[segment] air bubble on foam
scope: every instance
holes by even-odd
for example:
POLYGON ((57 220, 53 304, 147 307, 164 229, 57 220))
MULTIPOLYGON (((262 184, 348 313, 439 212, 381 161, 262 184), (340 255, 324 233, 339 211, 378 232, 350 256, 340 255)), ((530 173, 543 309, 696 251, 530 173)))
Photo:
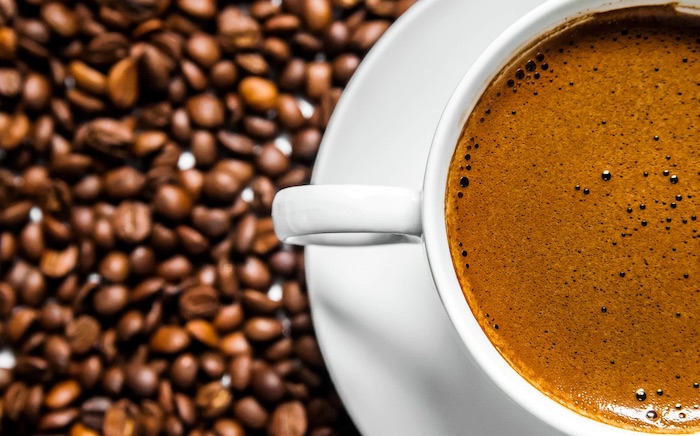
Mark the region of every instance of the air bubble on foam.
POLYGON ((314 106, 307 100, 301 97, 297 97, 297 103, 298 101, 299 108, 304 118, 308 119, 313 115, 314 111, 314 106))
POLYGON ((244 201, 248 202, 252 202, 254 195, 253 189, 249 186, 248 185, 241 193, 241 199, 244 201))
POLYGON ((274 146, 284 154, 287 156, 291 155, 292 150, 292 146, 288 135, 281 135, 274 140, 274 146))
POLYGON ((281 6, 282 2, 282 0, 271 0, 271 4, 275 6, 281 6))
POLYGON ((87 281, 96 283, 100 283, 102 280, 102 278, 100 274, 95 272, 91 272, 87 277, 87 281))
POLYGON ((8 348, 4 348, 0 350, 0 368, 9 369, 15 368, 16 361, 16 357, 14 352, 8 348))
POLYGON ((267 293, 267 295, 271 300, 275 301, 279 301, 282 299, 283 293, 280 283, 274 283, 269 289, 267 293))
POLYGON ((66 88, 67 89, 71 89, 75 88, 75 80, 72 76, 68 75, 67 75, 64 80, 64 85, 66 88))
POLYGON ((185 151, 180 154, 177 165, 180 170, 188 170, 193 168, 196 164, 196 160, 193 154, 188 151, 185 151))
POLYGON ((36 206, 31 208, 29 214, 29 218, 31 222, 41 222, 43 218, 43 214, 42 210, 38 207, 37 208, 36 206))

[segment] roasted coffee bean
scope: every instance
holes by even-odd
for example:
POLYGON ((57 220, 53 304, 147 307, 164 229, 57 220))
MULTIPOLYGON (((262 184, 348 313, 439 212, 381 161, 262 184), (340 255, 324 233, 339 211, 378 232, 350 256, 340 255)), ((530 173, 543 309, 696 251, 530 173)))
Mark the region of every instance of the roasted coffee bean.
POLYGON ((116 209, 112 218, 112 225, 115 236, 121 240, 128 243, 137 243, 146 239, 150 234, 152 227, 152 221, 150 208, 146 204, 139 202, 132 202, 126 201, 121 203, 116 209))
POLYGON ((37 319, 37 314, 34 309, 26 308, 19 308, 12 313, 6 323, 5 328, 5 335, 11 343, 16 343, 25 336, 28 331, 35 323, 37 319))
POLYGON ((190 145, 191 151, 199 168, 205 168, 214 164, 218 158, 218 154, 215 136, 208 131, 204 130, 198 130, 192 133, 190 145))
POLYGON ((292 401, 279 404, 272 413, 271 421, 268 430, 269 433, 277 435, 296 436, 307 434, 308 422, 307 423, 306 411, 303 405, 300 401, 292 401))
POLYGON ((102 428, 106 413, 112 405, 112 400, 106 397, 95 396, 87 399, 82 403, 80 411, 80 419, 86 426, 94 430, 101 430, 102 428))
POLYGON ((274 37, 268 37, 263 44, 262 51, 265 57, 270 60, 273 64, 282 64, 290 59, 292 55, 292 52, 290 47, 283 39, 274 37))
POLYGON ((324 34, 325 49, 331 53, 336 53, 342 51, 347 47, 350 37, 350 32, 346 23, 339 21, 334 21, 324 34))
POLYGON ((297 254, 290 250, 283 250, 285 249, 274 252, 269 258, 270 265, 273 272, 282 276, 291 276, 297 271, 297 254))
POLYGON ((133 363, 127 366, 126 369, 126 381, 127 385, 133 393, 139 397, 149 397, 155 392, 158 386, 158 375, 153 369, 145 365, 133 363))
POLYGON ((177 226, 176 232, 184 249, 191 254, 201 254, 207 251, 209 244, 208 240, 201 234, 191 227, 183 226, 177 226))
POLYGON ((21 247, 25 255, 28 259, 36 261, 40 258, 45 248, 43 231, 42 231, 40 223, 32 222, 34 223, 28 223, 23 229, 19 236, 21 247))
MULTIPOLYGON (((179 241, 176 233, 170 228, 160 223, 156 223, 151 230, 151 236, 149 240, 152 247, 161 254, 171 252, 176 249, 179 241)), ((162 271, 158 271, 159 275, 162 271)))
POLYGON ((187 348, 190 343, 190 339, 188 333, 182 328, 175 326, 161 326, 154 334, 151 338, 150 343, 151 348, 156 352, 170 354, 177 353, 187 348))
POLYGON ((339 56, 334 60, 332 65, 333 71, 333 78, 342 85, 346 85, 359 65, 361 59, 356 55, 347 53, 339 56))
POLYGON ((186 43, 185 48, 187 53, 190 57, 192 59, 203 67, 209 68, 219 61, 221 57, 220 49, 215 38, 207 33, 198 32, 191 35, 186 43))
POLYGON ((217 25, 218 35, 222 45, 227 50, 251 49, 256 47, 260 42, 262 34, 260 27, 256 20, 248 16, 237 7, 231 6, 221 11, 217 18, 217 25))
POLYGON ((213 287, 207 286, 195 286, 184 291, 179 298, 179 307, 181 316, 186 319, 202 318, 209 319, 213 318, 218 312, 220 305, 218 296, 216 291, 213 287))
POLYGON ((243 118, 243 127, 247 134, 259 139, 267 140, 275 137, 278 133, 278 128, 276 123, 269 119, 260 116, 248 115, 243 118))
POLYGON ((287 337, 283 337, 268 347, 265 351, 264 355, 266 359, 274 362, 289 358, 293 351, 293 342, 291 338, 287 337))
POLYGON ((76 423, 72 425, 69 432, 69 436, 98 436, 97 432, 89 428, 80 422, 76 422, 76 423))
POLYGON ((214 423, 214 431, 217 436, 243 436, 246 434, 243 426, 236 421, 231 419, 222 418, 218 420, 214 423))
POLYGON ((282 71, 279 80, 280 87, 286 91, 297 91, 304 85, 306 78, 306 66, 304 61, 295 57, 294 59, 290 60, 282 71))
POLYGON ((196 393, 194 401, 202 416, 209 418, 222 415, 229 407, 233 401, 233 397, 229 391, 219 382, 212 382, 199 388, 196 393))
POLYGON ((0 68, 0 80, 2 80, 0 87, 0 96, 7 98, 11 98, 17 96, 22 89, 22 78, 18 70, 6 68, 0 68))
POLYGON ((214 348, 218 347, 219 341, 218 335, 213 325, 206 321, 199 319, 188 321, 185 327, 190 336, 206 346, 214 348))
POLYGON ((251 76, 242 80, 239 85, 239 92, 246 104, 252 109, 262 111, 270 110, 276 108, 278 95, 277 89, 274 83, 262 78, 251 76))
POLYGON ((112 405, 105 413, 102 427, 102 431, 105 436, 114 436, 131 435, 135 434, 136 428, 136 422, 129 410, 127 408, 116 405, 112 405))
POLYGON ((17 35, 14 29, 6 27, 2 27, 0 30, 0 59, 5 60, 11 60, 15 58, 17 47, 17 35))
POLYGON ((332 67, 327 62, 319 61, 310 63, 307 67, 305 92, 308 97, 313 100, 319 100, 323 95, 329 91, 332 81, 332 67))
POLYGON ((114 105, 121 109, 129 108, 135 105, 139 97, 139 79, 136 59, 130 58, 125 58, 114 65, 110 70, 107 77, 107 93, 114 105))
POLYGON ((16 294, 14 288, 8 284, 0 281, 0 315, 4 317, 8 316, 16 304, 17 300, 16 294))
POLYGON ((292 156, 297 159, 308 160, 313 159, 320 145, 321 139, 321 135, 320 131, 314 128, 306 128, 295 134, 292 138, 292 156))
POLYGON ((9 386, 5 392, 4 396, 5 412, 6 416, 11 420, 16 421, 22 412, 26 404, 29 391, 25 383, 18 381, 16 381, 9 386))
POLYGON ((44 347, 43 354, 51 366, 59 372, 65 372, 70 363, 71 353, 71 348, 69 343, 64 337, 56 335, 50 335, 44 343, 44 347))
POLYGON ((237 419, 243 423, 244 425, 253 429, 264 429, 268 423, 269 418, 269 414, 255 398, 251 396, 246 396, 237 401, 234 406, 234 413, 237 419))
POLYGON ((65 330, 66 337, 69 341, 71 348, 73 352, 81 354, 86 352, 92 348, 101 331, 100 325, 96 319, 88 315, 83 315, 68 323, 65 330))
POLYGON ((50 250, 46 250, 42 255, 40 263, 41 272, 47 276, 53 278, 60 278, 65 276, 76 267, 78 259, 78 250, 76 246, 72 245, 62 251, 50 250))
POLYGON ((254 141, 246 136, 239 134, 222 130, 217 133, 217 138, 221 145, 234 153, 244 155, 252 155, 255 149, 255 145, 254 141))
POLYGON ((193 210, 191 216, 193 223, 198 230, 204 234, 212 238, 216 238, 221 236, 229 230, 230 222, 228 213, 221 209, 208 209, 202 206, 196 206, 193 210))
POLYGON ((389 21, 377 20, 367 22, 358 27, 352 34, 351 39, 351 44, 357 49, 364 52, 371 48, 388 28, 390 24, 389 21))
POLYGON ((25 407, 24 413, 29 419, 34 420, 38 419, 43 403, 44 398, 44 394, 42 385, 38 384, 30 387, 27 397, 27 401, 25 407))
POLYGON ((147 275, 153 272, 155 268, 155 254, 152 248, 144 246, 138 246, 129 254, 130 268, 134 274, 142 276, 147 275))
POLYGON ((296 314, 308 309, 308 298, 306 294, 302 292, 301 287, 298 282, 291 281, 283 283, 282 290, 283 294, 282 301, 286 309, 292 314, 296 314))
POLYGON ((66 6, 59 2, 50 2, 43 4, 40 14, 43 20, 50 28, 60 36, 68 38, 73 36, 79 31, 79 24, 76 15, 66 6))
POLYGON ((154 210, 158 213, 169 219, 176 221, 184 219, 191 211, 193 204, 189 193, 180 187, 172 185, 162 185, 156 192, 153 201, 154 210))
POLYGON ((297 101, 292 95, 286 94, 281 94, 278 98, 278 106, 277 108, 280 121, 285 128, 293 131, 303 126, 305 122, 305 119, 297 101))
POLYGON ((144 330, 144 318, 142 313, 133 309, 132 311, 126 312, 120 319, 116 327, 117 338, 122 341, 129 341, 144 330))
POLYGON ((282 378, 271 368, 266 364, 260 361, 253 363, 250 383, 253 391, 257 397, 266 402, 275 402, 281 399, 285 395, 286 391, 282 378))
POLYGON ((105 174, 103 185, 104 192, 109 196, 116 199, 123 199, 136 197, 144 187, 146 182, 145 176, 130 166, 124 166, 111 171, 105 174))
POLYGON ((57 431, 65 428, 78 418, 79 414, 78 409, 72 408, 50 412, 42 416, 37 423, 37 429, 44 431, 57 431))
POLYGON ((207 378, 216 380, 221 378, 226 370, 226 364, 224 358, 221 354, 212 352, 205 352, 200 356, 199 361, 201 371, 207 378))
POLYGON ((261 292, 253 290, 245 290, 242 294, 242 302, 246 310, 255 314, 273 314, 282 306, 282 302, 270 299, 267 295, 261 292))
POLYGON ((243 311, 240 304, 233 304, 220 307, 213 320, 214 325, 219 332, 224 333, 230 332, 240 326, 243 321, 244 317, 243 311))
POLYGON ((125 380, 125 376, 124 371, 121 367, 117 366, 112 366, 106 370, 102 379, 102 387, 104 391, 113 396, 119 395, 122 391, 124 384, 125 380))
POLYGON ((244 333, 250 340, 257 341, 267 341, 278 338, 283 332, 283 326, 277 319, 262 317, 252 317, 244 325, 244 333))
POLYGON ((61 409, 68 406, 80 397, 81 393, 80 385, 74 380, 67 380, 57 384, 45 395, 44 404, 51 409, 61 409))
POLYGON ((300 19, 296 15, 290 14, 280 14, 272 17, 265 22, 265 29, 266 33, 275 34, 290 34, 300 28, 302 24, 300 19))
POLYGON ((99 357, 95 355, 93 355, 82 362, 81 364, 77 365, 78 371, 76 377, 84 388, 91 389, 95 386, 101 378, 103 373, 103 366, 99 357))
MULTIPOLYGON (((101 315, 106 316, 110 316, 118 313, 125 307, 128 302, 129 290, 123 285, 109 285, 101 287, 94 293, 93 300, 93 304, 96 312, 101 315)), ((126 258, 124 257, 122 266, 124 265, 128 265, 126 258)))
POLYGON ((264 145, 257 156, 255 161, 258 169, 264 174, 271 177, 276 177, 282 175, 288 170, 290 162, 288 157, 271 142, 264 145))
POLYGON ((217 63, 211 67, 209 77, 210 83, 216 88, 221 91, 227 91, 233 87, 238 77, 238 71, 236 66, 232 61, 224 60, 217 63))
POLYGON ((165 145, 168 140, 167 136, 163 131, 148 131, 138 134, 135 139, 133 146, 133 153, 137 156, 141 157, 149 155, 160 150, 165 145))
POLYGON ((330 0, 303 0, 303 9, 305 22, 306 26, 310 31, 319 33, 322 32, 331 25, 333 17, 332 5, 330 0))
POLYGON ((221 339, 219 347, 222 353, 228 356, 237 356, 249 354, 252 352, 252 348, 243 332, 238 331, 227 335, 221 339))
POLYGON ((263 290, 267 289, 270 285, 272 279, 268 268, 259 258, 252 256, 248 256, 242 265, 237 270, 241 283, 254 289, 263 290))
POLYGON ((236 357, 232 360, 229 369, 230 382, 232 388, 238 391, 244 391, 248 386, 250 382, 252 374, 252 365, 253 361, 251 356, 245 354, 236 357))
POLYGON ((200 127, 209 128, 220 127, 224 121, 224 108, 220 101, 214 95, 207 93, 192 96, 186 103, 187 112, 191 120, 200 127))
POLYGON ((213 18, 217 11, 216 0, 178 0, 177 4, 180 9, 186 13, 196 18, 205 19, 213 18))
POLYGON ((192 398, 178 393, 173 398, 177 414, 182 422, 188 426, 192 426, 196 423, 197 415, 196 407, 192 398))
POLYGON ((191 354, 187 353, 179 356, 174 360, 170 368, 170 378, 177 387, 185 389, 192 387, 196 383, 199 366, 197 359, 191 354))
POLYGON ((126 253, 114 251, 107 254, 102 260, 99 266, 99 273, 103 278, 116 283, 124 282, 129 276, 129 259, 126 253))

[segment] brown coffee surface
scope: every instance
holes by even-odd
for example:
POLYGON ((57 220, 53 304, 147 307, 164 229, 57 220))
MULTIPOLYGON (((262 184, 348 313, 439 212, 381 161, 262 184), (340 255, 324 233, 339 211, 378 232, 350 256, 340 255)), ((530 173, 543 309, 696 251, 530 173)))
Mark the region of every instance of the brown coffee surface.
POLYGON ((700 220, 700 51, 700 19, 681 15, 666 7, 648 7, 595 15, 556 32, 527 49, 491 83, 468 120, 451 163, 446 196, 446 224, 455 268, 467 302, 490 340, 514 369, 545 394, 581 414, 616 426, 660 433, 700 431, 700 220))

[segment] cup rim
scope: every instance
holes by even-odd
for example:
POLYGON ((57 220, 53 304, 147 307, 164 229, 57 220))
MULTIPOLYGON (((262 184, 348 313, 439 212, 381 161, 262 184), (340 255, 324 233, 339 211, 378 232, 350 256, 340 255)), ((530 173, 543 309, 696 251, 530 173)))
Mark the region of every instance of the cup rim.
POLYGON ((424 179, 422 208, 423 234, 429 266, 440 298, 447 313, 469 354, 492 381, 513 401, 542 421, 567 434, 585 436, 593 434, 616 436, 650 434, 646 432, 620 428, 582 415, 564 406, 537 389, 516 372, 501 356, 478 324, 462 293, 451 258, 446 232, 444 203, 449 165, 464 124, 488 85, 513 57, 542 36, 564 25, 593 13, 634 7, 671 4, 700 11, 700 2, 695 0, 677 2, 666 0, 548 0, 518 20, 492 42, 463 76, 448 102, 437 125, 428 157, 424 179))

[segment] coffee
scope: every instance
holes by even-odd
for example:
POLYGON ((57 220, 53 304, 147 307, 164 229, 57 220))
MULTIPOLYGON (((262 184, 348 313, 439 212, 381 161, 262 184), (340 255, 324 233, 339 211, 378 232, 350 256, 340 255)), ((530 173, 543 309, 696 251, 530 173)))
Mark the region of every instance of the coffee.
POLYGON ((700 152, 696 125, 700 117, 700 17, 679 14, 670 6, 634 8, 592 15, 555 31, 524 49, 488 86, 467 121, 450 165, 445 207, 447 232, 454 266, 468 304, 490 341, 517 372, 550 398, 586 416, 619 427, 659 433, 700 431, 700 232, 700 152))
POLYGON ((100 1, 0 0, 0 433, 94 435, 329 434, 355 432, 330 381, 314 334, 305 284, 303 254, 280 243, 272 229, 271 199, 279 188, 308 183, 321 138, 342 91, 365 54, 381 35, 415 0, 299 0, 228 2, 213 0, 120 0, 100 1))

